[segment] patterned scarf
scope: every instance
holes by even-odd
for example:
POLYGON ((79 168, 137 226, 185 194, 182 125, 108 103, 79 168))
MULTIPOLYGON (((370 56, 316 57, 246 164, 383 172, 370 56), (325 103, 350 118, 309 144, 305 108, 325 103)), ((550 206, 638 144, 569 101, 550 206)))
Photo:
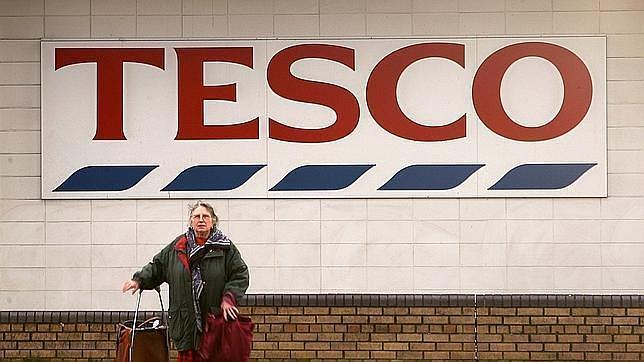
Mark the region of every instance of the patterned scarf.
POLYGON ((197 244, 194 230, 190 227, 186 233, 187 241, 187 251, 192 278, 192 296, 198 331, 202 333, 202 319, 199 302, 199 299, 203 290, 203 282, 201 274, 201 262, 206 253, 217 247, 228 248, 231 243, 230 239, 219 230, 215 228, 203 245, 197 244))

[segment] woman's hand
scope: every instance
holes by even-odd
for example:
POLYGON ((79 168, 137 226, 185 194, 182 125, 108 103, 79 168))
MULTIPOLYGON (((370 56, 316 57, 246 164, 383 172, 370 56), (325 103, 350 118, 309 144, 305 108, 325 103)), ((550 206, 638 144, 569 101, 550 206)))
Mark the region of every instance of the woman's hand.
POLYGON ((124 283, 122 287, 122 292, 124 293, 130 290, 132 290, 131 294, 134 294, 139 288, 140 287, 138 282, 133 280, 129 280, 124 283))
POLYGON ((234 305, 230 303, 226 300, 227 298, 222 299, 221 308, 225 320, 233 320, 237 318, 237 313, 238 315, 239 311, 234 305))

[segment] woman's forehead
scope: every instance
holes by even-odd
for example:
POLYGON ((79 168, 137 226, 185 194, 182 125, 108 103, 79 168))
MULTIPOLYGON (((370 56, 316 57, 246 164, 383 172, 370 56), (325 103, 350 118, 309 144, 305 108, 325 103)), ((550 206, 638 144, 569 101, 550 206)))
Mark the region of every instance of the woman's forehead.
POLYGON ((204 213, 210 214, 209 210, 206 207, 202 206, 197 206, 192 212, 192 214, 201 213, 206 212, 204 213))

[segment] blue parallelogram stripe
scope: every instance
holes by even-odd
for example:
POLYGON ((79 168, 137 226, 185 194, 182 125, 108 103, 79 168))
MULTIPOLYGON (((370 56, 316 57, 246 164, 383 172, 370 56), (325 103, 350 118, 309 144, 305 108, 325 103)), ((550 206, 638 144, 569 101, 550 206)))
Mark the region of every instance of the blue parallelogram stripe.
POLYGON ((309 165, 301 166, 289 172, 286 176, 270 189, 270 191, 308 191, 339 190, 348 187, 367 171, 376 165, 372 164, 364 165, 309 165))
POLYGON ((582 176, 584 173, 598 163, 572 163, 570 164, 524 164, 516 167, 507 172, 502 178, 489 188, 491 190, 527 190, 560 189, 569 186, 582 176))
POLYGON ((266 165, 197 165, 184 170, 177 177, 160 191, 223 191, 232 190, 242 185, 252 177, 252 176, 266 165))
POLYGON ((86 166, 76 171, 66 179, 63 183, 53 190, 55 192, 63 192, 70 191, 74 192, 85 191, 121 191, 126 190, 134 186, 149 173, 159 166, 155 165, 142 166, 140 165, 124 165, 122 166, 86 166))
POLYGON ((447 190, 458 186, 483 166, 483 164, 447 164, 435 165, 422 164, 418 165, 413 165, 406 167, 399 171, 378 190, 447 190))

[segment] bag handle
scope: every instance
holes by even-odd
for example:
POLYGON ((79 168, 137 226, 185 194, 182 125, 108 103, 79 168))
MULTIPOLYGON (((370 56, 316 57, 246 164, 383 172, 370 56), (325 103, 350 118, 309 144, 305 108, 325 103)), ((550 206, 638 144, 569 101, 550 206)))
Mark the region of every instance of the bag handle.
MULTIPOLYGON (((141 297, 143 290, 139 289, 137 300, 137 304, 134 317, 133 323, 132 325, 131 340, 129 348, 129 361, 131 362, 133 353, 135 332, 136 330, 136 323, 139 309, 140 305, 141 297)), ((163 304, 160 287, 158 286, 153 289, 158 293, 159 300, 161 307, 162 316, 162 320, 167 327, 167 321, 163 304)), ((169 347, 168 333, 166 333, 166 347, 169 347)), ((153 317, 140 324, 143 325, 150 320, 151 320, 157 317, 153 317)))

